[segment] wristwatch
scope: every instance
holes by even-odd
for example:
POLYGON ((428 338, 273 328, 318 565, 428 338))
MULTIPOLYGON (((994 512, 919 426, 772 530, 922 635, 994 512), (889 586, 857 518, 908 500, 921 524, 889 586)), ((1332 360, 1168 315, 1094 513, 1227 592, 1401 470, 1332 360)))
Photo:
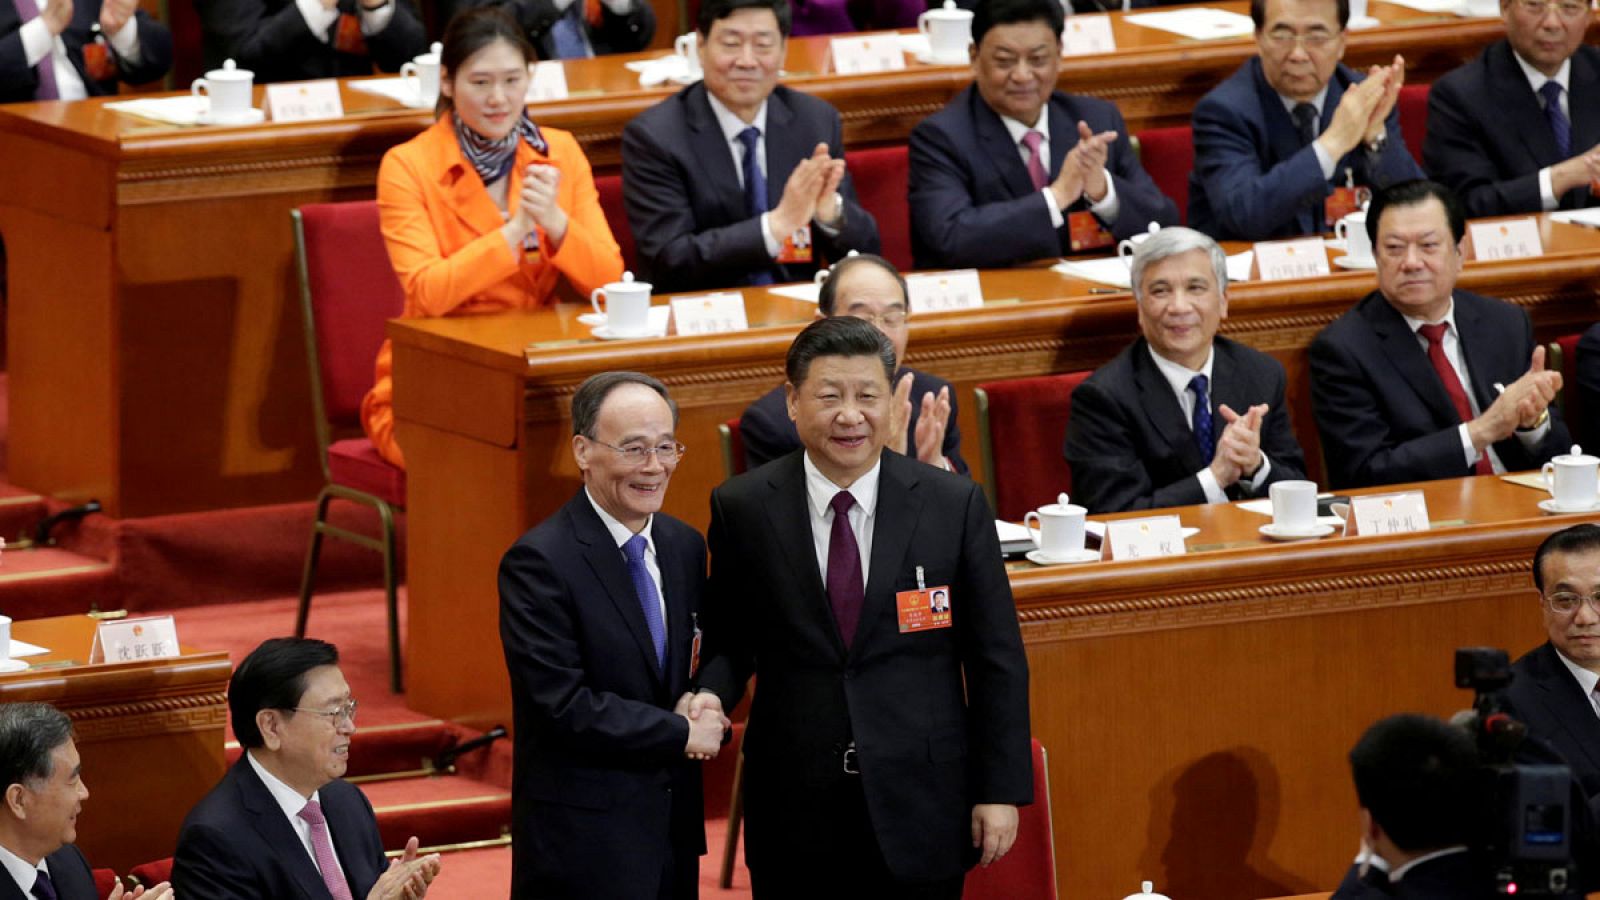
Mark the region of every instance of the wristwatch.
POLYGON ((1519 427, 1516 431, 1523 432, 1531 432, 1536 431, 1547 424, 1550 416, 1548 406, 1541 413, 1540 417, 1536 420, 1534 424, 1526 428, 1519 427))
POLYGON ((1380 131, 1377 135, 1370 139, 1366 143, 1366 147, 1369 152, 1373 154, 1378 154, 1382 152, 1386 145, 1388 137, 1386 131, 1380 131))

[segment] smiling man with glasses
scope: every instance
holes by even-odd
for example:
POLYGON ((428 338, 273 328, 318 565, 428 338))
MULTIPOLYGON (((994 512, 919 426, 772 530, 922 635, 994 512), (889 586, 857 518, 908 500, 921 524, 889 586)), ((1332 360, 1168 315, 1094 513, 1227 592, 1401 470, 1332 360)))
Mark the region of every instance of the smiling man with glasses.
POLYGON ((1593 15, 1587 2, 1576 0, 1500 0, 1507 37, 1488 46, 1478 57, 1439 79, 1430 90, 1424 161, 1431 175, 1460 193, 1470 217, 1492 216, 1594 206, 1599 201, 1590 185, 1600 177, 1600 49, 1583 44, 1593 15))
POLYGON ((1324 233, 1347 212, 1359 206, 1361 189, 1373 190, 1422 175, 1401 137, 1395 103, 1404 78, 1404 61, 1397 55, 1390 66, 1372 66, 1364 77, 1342 64, 1349 13, 1348 0, 1251 0, 1258 54, 1201 100, 1193 113, 1194 167, 1190 175, 1188 225, 1219 240, 1258 240, 1324 233))

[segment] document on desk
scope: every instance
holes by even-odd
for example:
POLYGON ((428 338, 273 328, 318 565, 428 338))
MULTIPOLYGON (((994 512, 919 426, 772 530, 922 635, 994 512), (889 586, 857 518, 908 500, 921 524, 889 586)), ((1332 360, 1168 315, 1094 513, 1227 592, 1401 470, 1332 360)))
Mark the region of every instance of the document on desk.
POLYGON ((198 125, 201 117, 209 110, 209 100, 204 97, 189 95, 171 97, 138 99, 105 103, 102 108, 174 125, 198 125))
POLYGON ((1574 210, 1555 211, 1548 214, 1550 221, 1600 228, 1600 207, 1592 207, 1574 210))
POLYGON ((9 658, 14 659, 32 656, 43 655, 51 651, 46 648, 21 641, 11 638, 9 648, 9 658))
POLYGON ((1215 8, 1199 7, 1127 15, 1124 20, 1129 23, 1172 33, 1192 39, 1203 40, 1245 37, 1254 34, 1254 24, 1249 16, 1215 8))
MULTIPOLYGON (((1131 289, 1129 261, 1120 257, 1109 257, 1097 259, 1063 260, 1051 268, 1055 272, 1080 279, 1127 289, 1131 289)), ((1246 251, 1226 257, 1229 282, 1248 281, 1254 260, 1253 251, 1246 251)))
POLYGON ((768 288, 768 292, 777 295, 814 304, 819 302, 820 285, 816 283, 801 283, 768 288))
POLYGON ((1461 0, 1388 0, 1398 5, 1427 13, 1459 14, 1463 5, 1461 0))

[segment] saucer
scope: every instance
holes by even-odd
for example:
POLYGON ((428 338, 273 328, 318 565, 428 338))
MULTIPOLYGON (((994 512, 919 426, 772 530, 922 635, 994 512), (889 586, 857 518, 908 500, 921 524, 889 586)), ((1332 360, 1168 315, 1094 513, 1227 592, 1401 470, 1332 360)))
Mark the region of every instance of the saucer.
POLYGON ((1281 529, 1276 525, 1271 523, 1260 526, 1259 533, 1272 540, 1287 541, 1310 539, 1324 537, 1333 533, 1336 528, 1330 524, 1318 524, 1306 529, 1299 529, 1293 530, 1281 529))
POLYGON ((1358 270, 1376 270, 1377 266, 1375 258, 1363 261, 1354 259, 1348 255, 1341 255, 1331 260, 1335 265, 1345 269, 1358 270))
POLYGON ((1600 511, 1600 501, 1581 506, 1571 507, 1559 504, 1553 497, 1538 502, 1538 507, 1546 513, 1555 514, 1567 514, 1600 511))
POLYGON ((593 328, 592 335, 601 340, 620 340, 643 339, 658 336, 649 331, 619 333, 612 331, 608 325, 601 325, 593 328))
POLYGON ((577 322, 591 327, 604 326, 607 321, 606 315, 602 313, 589 312, 577 316, 577 322))
POLYGON ((970 59, 967 55, 953 56, 946 58, 941 58, 931 53, 913 53, 913 58, 918 62, 926 65, 941 66, 956 66, 969 64, 970 59))
POLYGON ((196 120, 198 124, 222 126, 259 124, 265 121, 265 111, 257 108, 252 108, 247 111, 238 115, 224 118, 214 118, 208 109, 197 116, 196 120))
POLYGON ((29 668, 29 664, 25 660, 11 659, 0 660, 0 673, 11 673, 24 671, 29 668))
POLYGON ((1381 23, 1379 20, 1371 16, 1359 16, 1351 15, 1345 28, 1353 30, 1360 30, 1378 27, 1381 23))
POLYGON ((702 80, 702 73, 679 73, 673 75, 668 79, 675 84, 682 85, 692 85, 702 80))
POLYGON ((1035 549, 1025 554, 1026 559, 1034 564, 1042 566, 1085 563, 1100 560, 1102 553, 1098 550, 1091 550, 1085 549, 1063 556, 1046 555, 1042 550, 1035 549))

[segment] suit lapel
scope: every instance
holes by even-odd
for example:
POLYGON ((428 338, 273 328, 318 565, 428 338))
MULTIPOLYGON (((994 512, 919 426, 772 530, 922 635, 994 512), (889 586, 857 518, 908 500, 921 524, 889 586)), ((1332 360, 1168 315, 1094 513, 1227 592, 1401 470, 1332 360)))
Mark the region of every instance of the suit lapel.
POLYGON ((688 657, 693 626, 690 607, 692 554, 686 552, 670 534, 670 530, 662 527, 662 519, 658 517, 652 530, 656 543, 658 565, 661 571, 667 614, 668 649, 666 686, 669 697, 677 697, 684 691, 688 677, 688 657))
POLYGON ((28 894, 23 893, 8 873, 0 873, 0 900, 33 900, 28 894))
MULTIPOLYGON (((691 144, 702 175, 695 185, 695 194, 709 194, 724 221, 741 221, 749 217, 731 147, 724 135, 711 108, 703 83, 690 88, 685 98, 686 120, 691 131, 691 144)), ((769 132, 771 105, 769 103, 769 132)), ((769 197, 771 181, 769 177, 769 197)))
MULTIPOLYGON (((979 145, 996 170, 1004 185, 1008 195, 1014 197, 1026 196, 1034 191, 1032 181, 1022 160, 1018 147, 998 115, 981 99, 975 88, 968 87, 971 114, 979 145)), ((1056 141, 1052 138, 1052 156, 1056 141)))
POLYGON ((1508 43, 1502 40, 1489 48, 1488 57, 1491 89, 1495 96, 1490 102, 1502 119, 1506 133, 1518 135, 1533 165, 1541 168, 1560 160, 1554 137, 1539 98, 1532 90, 1508 43))
POLYGON ((852 644, 851 655, 858 654, 880 622, 898 625, 894 585, 899 573, 905 569, 905 561, 922 506, 922 498, 917 492, 919 463, 911 463, 907 458, 887 450, 882 453, 872 543, 869 553, 870 568, 859 625, 852 644))
POLYGON ((1480 306, 1458 295, 1455 299, 1454 314, 1462 358, 1472 384, 1472 391, 1479 409, 1486 409, 1495 401, 1496 393, 1489 373, 1498 370, 1493 364, 1501 347, 1481 322, 1480 306))
POLYGON ((374 861, 354 854, 350 849, 359 843, 355 837, 369 825, 363 821, 364 809, 358 809, 324 789, 320 794, 324 814, 328 822, 336 854, 343 869, 346 881, 355 897, 362 897, 376 880, 378 873, 374 871, 374 861))
MULTIPOLYGON (((769 478, 770 497, 764 506, 782 557, 787 565, 801 603, 808 607, 801 613, 813 621, 827 636, 842 659, 846 652, 830 607, 822 574, 819 570, 811 526, 811 512, 808 505, 802 451, 789 455, 769 478)), ((781 573, 773 573, 775 577, 782 577, 781 573)))
POLYGON ((642 657, 642 663, 658 684, 661 679, 654 647, 639 599, 622 553, 581 488, 579 493, 566 507, 574 539, 584 546, 583 556, 593 575, 603 588, 634 639, 642 657))
MULTIPOLYGON (((500 228, 504 223, 499 210, 470 164, 462 153, 450 117, 443 117, 426 133, 430 142, 430 153, 441 161, 440 188, 446 196, 448 206, 458 218, 476 234, 487 234, 500 228)), ((508 188, 508 203, 515 198, 520 175, 513 171, 508 188)))
POLYGON ((1191 423, 1185 419, 1182 410, 1170 384, 1150 357, 1148 345, 1141 337, 1130 351, 1141 407, 1149 424, 1150 431, 1157 439, 1166 443, 1177 455, 1185 471, 1196 471, 1211 461, 1201 459, 1199 449, 1194 440, 1191 423))
MULTIPOLYGON (((1409 387, 1439 425, 1459 424, 1459 417, 1438 375, 1409 326, 1381 294, 1375 292, 1368 297, 1363 315, 1382 347, 1383 356, 1396 371, 1399 383, 1409 387)), ((1457 305, 1457 316, 1461 316, 1461 307, 1457 305)))
POLYGON ((1581 687, 1558 657, 1553 645, 1546 643, 1541 649, 1543 668, 1547 669, 1547 677, 1539 679, 1537 683, 1553 715, 1572 736, 1576 744, 1581 746, 1593 765, 1600 768, 1600 718, 1595 715, 1591 702, 1583 693, 1581 687))
POLYGON ((1580 47, 1578 52, 1572 56, 1569 78, 1569 104, 1572 132, 1572 146, 1575 151, 1600 144, 1600 72, 1595 68, 1593 56, 1587 47, 1580 47))
POLYGON ((302 841, 247 759, 241 758, 235 765, 241 804, 250 815, 252 828, 257 832, 263 845, 277 857, 294 881, 302 896, 311 900, 332 900, 329 892, 302 841))
MULTIPOLYGON (((1291 116, 1284 106, 1281 98, 1265 79, 1258 58, 1253 57, 1249 62, 1266 132, 1265 136, 1271 152, 1271 161, 1262 168, 1268 168, 1294 156, 1302 147, 1298 131, 1291 116)), ((1332 109, 1325 104, 1325 109, 1332 109)))
POLYGON ((1059 95, 1053 94, 1048 102, 1049 114, 1050 161, 1047 174, 1052 180, 1060 171, 1066 156, 1078 141, 1077 123, 1080 119, 1069 100, 1060 99, 1059 95))
POLYGON ((767 101, 765 143, 767 183, 767 209, 775 209, 781 199, 788 177, 802 160, 810 156, 816 142, 808 142, 795 134, 793 113, 780 91, 774 90, 767 101))

